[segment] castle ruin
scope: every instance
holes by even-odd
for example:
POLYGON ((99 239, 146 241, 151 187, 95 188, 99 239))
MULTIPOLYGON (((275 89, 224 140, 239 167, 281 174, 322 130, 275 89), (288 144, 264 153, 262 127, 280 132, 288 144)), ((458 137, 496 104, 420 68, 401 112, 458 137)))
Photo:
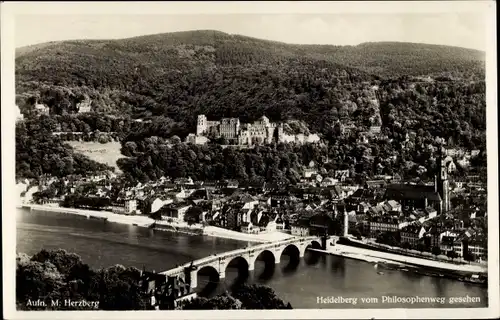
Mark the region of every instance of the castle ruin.
POLYGON ((284 132, 284 127, 283 123, 276 123, 270 122, 266 116, 261 117, 252 123, 240 123, 239 118, 224 118, 219 121, 208 121, 206 115, 198 115, 196 133, 188 136, 187 141, 198 144, 204 144, 211 138, 219 139, 224 138, 228 144, 239 145, 246 145, 251 146, 257 144, 268 144, 274 141, 281 142, 312 143, 320 140, 316 134, 307 135, 301 134, 288 134, 284 132))

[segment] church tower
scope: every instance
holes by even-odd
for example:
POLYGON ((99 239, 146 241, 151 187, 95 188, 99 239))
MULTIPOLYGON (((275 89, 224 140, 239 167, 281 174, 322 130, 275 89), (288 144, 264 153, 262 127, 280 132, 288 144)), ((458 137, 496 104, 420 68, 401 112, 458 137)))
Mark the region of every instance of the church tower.
POLYGON ((346 210, 345 206, 344 204, 343 219, 343 236, 346 237, 348 236, 349 225, 348 214, 346 210))
POLYGON ((197 128, 197 135, 202 135, 206 132, 207 128, 207 119, 205 115, 198 115, 197 128))
POLYGON ((447 169, 444 161, 445 153, 441 146, 438 157, 438 163, 437 163, 439 171, 436 181, 436 187, 437 191, 440 195, 442 200, 442 213, 446 212, 450 210, 449 186, 447 169))

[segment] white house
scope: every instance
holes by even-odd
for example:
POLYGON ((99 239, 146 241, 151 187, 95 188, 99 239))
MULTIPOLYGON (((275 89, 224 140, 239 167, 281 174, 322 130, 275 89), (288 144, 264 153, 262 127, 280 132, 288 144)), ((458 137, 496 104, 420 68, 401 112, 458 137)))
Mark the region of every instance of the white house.
POLYGON ((114 213, 123 214, 139 213, 138 209, 137 208, 137 200, 133 199, 125 199, 122 205, 116 205, 111 208, 114 213))
POLYGON ((291 224, 291 234, 295 236, 300 236, 304 237, 305 236, 309 236, 309 218, 300 218, 300 219, 296 221, 297 222, 291 224))
POLYGON ((24 117, 18 105, 16 103, 16 122, 19 121, 23 120, 24 117))
POLYGON ((207 137, 199 135, 196 135, 192 133, 191 133, 186 137, 185 142, 188 143, 200 145, 203 145, 209 142, 210 141, 207 137))
POLYGON ((270 220, 266 223, 262 223, 262 225, 260 227, 260 231, 267 232, 271 232, 276 231, 277 227, 276 222, 272 220, 270 220))
POLYGON ((283 220, 279 217, 277 216, 275 220, 276 226, 276 230, 281 231, 283 231, 285 228, 285 224, 283 220))
POLYGON ((77 112, 80 113, 87 113, 91 111, 91 101, 88 96, 84 98, 85 99, 77 104, 77 112))
POLYGON ((256 227, 250 222, 243 222, 241 226, 241 231, 244 233, 252 234, 256 234, 259 233, 260 229, 258 226, 256 227))
POLYGON ((316 134, 313 134, 306 136, 305 141, 308 143, 314 143, 320 141, 320 137, 316 134))
POLYGON ((447 172, 450 174, 456 171, 456 169, 457 169, 452 157, 451 156, 447 156, 444 160, 445 167, 447 168, 447 172))
POLYGON ((40 114, 48 114, 50 113, 50 109, 49 107, 44 105, 45 104, 36 104, 35 107, 36 112, 40 114))
POLYGON ((327 187, 335 185, 338 181, 337 179, 334 179, 330 177, 327 177, 322 180, 321 185, 323 187, 327 187))
POLYGON ((129 199, 125 201, 125 212, 127 213, 131 213, 135 211, 137 211, 137 200, 133 199, 129 199))
POLYGON ((314 168, 308 168, 304 169, 304 178, 310 178, 314 175, 317 174, 317 170, 314 168))

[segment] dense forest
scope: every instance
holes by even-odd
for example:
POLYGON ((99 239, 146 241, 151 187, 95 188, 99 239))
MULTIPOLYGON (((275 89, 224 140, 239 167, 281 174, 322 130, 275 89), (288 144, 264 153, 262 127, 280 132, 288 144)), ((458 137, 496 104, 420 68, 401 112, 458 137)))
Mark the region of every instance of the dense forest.
MULTIPOLYGON (((130 180, 144 182, 166 176, 175 178, 188 177, 199 180, 237 179, 241 181, 271 181, 296 184, 301 179, 303 171, 311 161, 315 162, 319 173, 325 176, 334 176, 335 170, 350 169, 350 175, 356 182, 361 183, 376 175, 392 175, 397 174, 404 178, 412 179, 416 177, 424 181, 432 181, 438 169, 433 150, 428 147, 436 143, 433 137, 416 137, 421 144, 411 145, 413 143, 394 139, 390 144, 387 139, 369 145, 357 144, 355 138, 342 138, 332 139, 330 144, 311 144, 305 145, 275 144, 246 149, 223 148, 219 145, 189 145, 156 137, 147 138, 139 142, 129 141, 123 144, 122 153, 128 157, 118 160, 118 166, 130 180)), ((484 150, 473 160, 486 168, 485 161, 486 156, 484 150)), ((466 174, 469 169, 458 167, 455 177, 466 174)))
MULTIPOLYGON (((117 265, 97 270, 93 269, 82 261, 81 257, 76 254, 60 250, 42 250, 31 257, 21 252, 16 258, 16 303, 18 310, 151 310, 148 297, 143 294, 140 282, 141 278, 141 271, 134 267, 126 267, 117 265), (73 301, 86 301, 99 304, 93 307, 87 306, 78 307, 65 306, 61 302, 69 298, 73 301), (28 301, 38 301, 39 299, 45 301, 46 307, 26 305, 28 301), (51 302, 59 300, 60 306, 53 306, 51 302)), ((292 309, 291 305, 284 302, 277 296, 272 289, 264 286, 243 284, 234 287, 232 291, 212 298, 199 297, 184 305, 182 309, 192 310, 203 309, 292 309)))
MULTIPOLYGON (((52 131, 75 132, 112 132, 121 142, 126 156, 131 158, 122 160, 120 166, 130 177, 147 180, 166 172, 184 173, 198 177, 269 177, 268 169, 250 171, 251 162, 218 174, 217 163, 197 162, 200 167, 193 172, 185 162, 191 161, 189 156, 179 158, 180 164, 165 160, 183 153, 179 148, 192 149, 194 153, 208 152, 212 158, 222 157, 222 151, 200 150, 195 147, 162 148, 164 141, 176 136, 182 139, 195 129, 197 115, 202 113, 215 120, 224 117, 239 117, 242 122, 251 122, 265 114, 272 121, 302 120, 311 132, 319 133, 330 150, 321 156, 335 159, 327 171, 340 165, 355 166, 354 171, 369 174, 379 170, 415 175, 419 166, 432 167, 433 156, 429 148, 445 141, 448 146, 485 150, 486 107, 485 103, 484 52, 453 47, 406 43, 368 43, 352 46, 293 45, 210 31, 193 31, 139 37, 120 40, 68 41, 51 43, 19 49, 16 56, 16 102, 25 116, 32 119, 35 103, 43 103, 51 109, 51 117, 39 125, 52 131), (371 126, 381 126, 385 138, 370 142, 369 147, 361 146, 352 136, 340 137, 335 127, 337 120, 344 125, 354 124, 359 132, 371 126), (93 113, 75 115, 76 103, 88 98, 91 102, 93 113), (160 138, 156 149, 141 150, 126 146, 148 144, 151 137, 160 138), (417 136, 409 140, 404 137, 413 131, 417 136), (393 155, 400 155, 397 160, 389 160, 393 155)), ((289 181, 304 163, 285 162, 281 164, 264 158, 255 162, 266 161, 265 168, 278 168, 289 181)), ((233 151, 237 158, 254 157, 254 151, 233 151)))
POLYGON ((99 171, 114 169, 104 164, 98 163, 76 152, 68 145, 52 134, 50 125, 53 121, 48 117, 43 117, 36 119, 30 119, 16 124, 16 130, 15 134, 16 144, 16 178, 37 178, 45 174, 61 177, 73 174, 79 174, 84 175, 99 171))

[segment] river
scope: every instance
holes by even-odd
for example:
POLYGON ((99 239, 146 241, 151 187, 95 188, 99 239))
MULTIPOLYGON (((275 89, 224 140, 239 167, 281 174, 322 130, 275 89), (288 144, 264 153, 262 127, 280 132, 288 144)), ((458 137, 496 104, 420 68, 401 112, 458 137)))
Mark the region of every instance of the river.
MULTIPOLYGON (((289 259, 284 255, 272 273, 264 272, 265 266, 264 261, 257 261, 255 271, 250 272, 248 282, 268 285, 273 288, 279 297, 288 302, 295 308, 378 308, 487 307, 487 288, 449 279, 425 276, 403 271, 377 268, 371 263, 311 252, 307 252, 305 258, 294 268, 289 268, 289 259), (393 303, 385 297, 442 297, 445 302, 393 303), (476 302, 450 304, 451 298, 467 296, 476 302), (370 302, 361 300, 361 298, 370 298, 370 302)), ((249 243, 234 240, 172 233, 90 219, 59 213, 29 211, 25 209, 17 209, 17 252, 23 252, 31 255, 43 249, 62 249, 79 254, 86 263, 95 268, 102 268, 117 264, 141 268, 145 266, 148 270, 163 271, 184 263, 213 254, 247 246, 249 243)), ((227 269, 225 280, 214 291, 206 294, 213 295, 223 291, 234 282, 238 274, 237 269, 227 269)), ((199 282, 200 289, 208 279, 200 275, 199 282)))

